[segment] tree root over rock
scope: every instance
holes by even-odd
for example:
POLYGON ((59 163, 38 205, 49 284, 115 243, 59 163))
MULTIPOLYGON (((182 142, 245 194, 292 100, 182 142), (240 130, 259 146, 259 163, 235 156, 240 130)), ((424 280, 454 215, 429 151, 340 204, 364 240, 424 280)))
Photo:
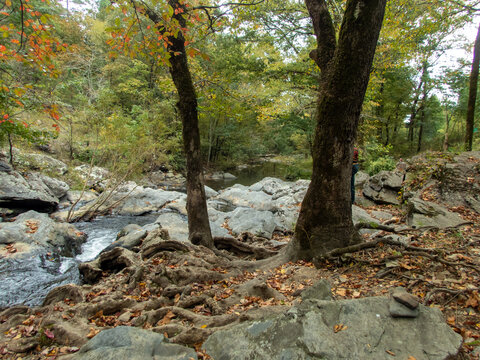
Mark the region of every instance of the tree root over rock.
POLYGON ((250 245, 246 243, 233 238, 223 237, 215 237, 214 242, 215 246, 219 249, 227 249, 239 255, 253 255, 254 259, 263 259, 268 258, 277 254, 277 251, 270 250, 263 248, 250 245))
MULTIPOLYGON (((259 284, 267 288, 264 294, 278 294, 278 290, 268 288, 267 281, 270 276, 262 271, 258 273, 246 271, 247 267, 255 268, 277 252, 237 240, 217 239, 216 243, 222 250, 215 250, 167 239, 159 234, 146 238, 137 253, 123 248, 115 248, 101 255, 98 260, 85 267, 95 269, 95 276, 91 277, 90 285, 76 286, 74 295, 58 296, 52 293, 43 307, 34 309, 25 307, 8 309, 0 314, 0 330, 6 337, 0 339, 0 350, 4 340, 18 353, 3 347, 13 360, 16 353, 33 354, 46 330, 52 331, 53 337, 46 345, 54 343, 58 346, 79 347, 103 329, 121 325, 142 327, 166 335, 174 342, 191 346, 203 342, 212 332, 250 318, 245 312, 257 309, 261 302, 270 305, 285 303, 285 310, 292 300, 282 295, 276 295, 281 300, 267 299, 258 295, 258 288, 241 286, 256 277, 259 284), (244 257, 251 257, 262 261, 247 261, 244 257), (21 344, 17 341, 19 333, 22 340, 21 344)), ((263 312, 268 314, 268 307, 263 312)), ((254 238, 244 239, 250 241, 254 238)))

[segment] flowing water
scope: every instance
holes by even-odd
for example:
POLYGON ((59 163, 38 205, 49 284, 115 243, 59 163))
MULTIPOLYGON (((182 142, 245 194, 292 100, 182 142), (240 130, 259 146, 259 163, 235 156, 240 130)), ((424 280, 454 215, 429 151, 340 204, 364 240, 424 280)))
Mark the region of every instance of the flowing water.
POLYGON ((138 217, 128 216, 107 216, 98 218, 90 222, 82 222, 75 224, 78 229, 86 233, 88 237, 82 248, 82 252, 74 258, 60 256, 45 250, 39 250, 26 256, 6 258, 0 260, 0 308, 19 304, 23 304, 32 306, 41 304, 45 296, 55 287, 69 283, 80 284, 80 275, 78 271, 78 263, 93 260, 103 249, 116 240, 117 233, 125 226, 129 224, 143 225, 154 222, 157 218, 158 214, 152 214, 138 217))

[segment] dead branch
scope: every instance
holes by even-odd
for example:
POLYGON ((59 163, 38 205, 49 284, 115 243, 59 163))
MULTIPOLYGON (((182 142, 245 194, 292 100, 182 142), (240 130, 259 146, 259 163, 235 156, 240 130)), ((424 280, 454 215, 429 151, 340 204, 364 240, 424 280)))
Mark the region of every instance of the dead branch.
POLYGON ((370 248, 375 248, 379 243, 390 245, 402 247, 406 250, 417 251, 426 252, 424 253, 432 252, 437 253, 438 251, 437 249, 427 248, 423 248, 407 245, 399 241, 394 240, 388 237, 379 237, 374 240, 368 242, 357 244, 342 248, 332 250, 323 256, 323 258, 330 258, 338 256, 345 254, 351 253, 370 248))
POLYGON ((477 291, 480 289, 478 288, 474 288, 457 290, 453 289, 445 288, 435 288, 430 291, 429 291, 425 297, 425 303, 426 305, 430 303, 431 302, 431 298, 437 293, 442 292, 451 294, 456 296, 458 295, 467 293, 473 291, 477 291))
MULTIPOLYGON (((458 269, 459 266, 462 266, 470 268, 480 273, 480 268, 474 265, 463 262, 456 262, 448 261, 439 257, 439 254, 434 254, 434 255, 424 252, 420 254, 417 252, 413 253, 405 253, 408 254, 415 255, 419 255, 427 257, 432 260, 437 261, 445 265, 453 267, 454 269, 458 269)), ((419 251, 424 250, 421 248, 415 248, 419 251)))
POLYGON ((369 222, 360 222, 355 225, 355 229, 358 230, 362 229, 366 229, 381 230, 390 232, 395 233, 397 233, 396 229, 393 227, 388 226, 381 224, 369 222))

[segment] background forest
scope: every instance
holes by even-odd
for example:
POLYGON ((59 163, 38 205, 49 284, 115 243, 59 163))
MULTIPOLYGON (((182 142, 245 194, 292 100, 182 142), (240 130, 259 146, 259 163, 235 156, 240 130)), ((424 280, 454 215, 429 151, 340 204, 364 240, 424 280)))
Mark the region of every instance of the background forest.
MULTIPOLYGON (((143 28, 131 2, 89 1, 3 0, 0 5, 0 145, 8 153, 12 147, 47 146, 66 161, 89 162, 112 168, 130 169, 136 175, 165 167, 183 171, 186 163, 182 151, 181 121, 176 109, 177 94, 169 73, 164 41, 147 24, 143 28)), ((304 2, 299 0, 275 1, 264 0, 229 3, 206 1, 189 1, 187 52, 197 94, 203 159, 208 169, 226 169, 270 155, 280 156, 289 166, 288 171, 291 178, 309 175, 319 71, 308 55, 315 46, 312 27, 304 2)), ((389 2, 363 109, 358 140, 366 171, 370 173, 393 168, 397 159, 428 150, 460 151, 464 149, 468 95, 476 23, 480 8, 475 1, 437 1, 399 0, 389 2), (466 58, 455 61, 446 59, 453 49, 465 49, 466 58)), ((329 4, 338 29, 340 25, 343 1, 330 0, 329 4)), ((479 150, 478 115, 476 110, 472 149, 479 150)), ((153 1, 153 6, 164 6, 166 15, 174 10, 163 1, 153 1)))

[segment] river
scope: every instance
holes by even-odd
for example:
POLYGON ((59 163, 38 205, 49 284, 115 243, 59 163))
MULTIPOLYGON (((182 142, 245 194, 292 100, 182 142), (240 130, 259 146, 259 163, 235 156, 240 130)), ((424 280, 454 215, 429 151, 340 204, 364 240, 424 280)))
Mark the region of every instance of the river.
MULTIPOLYGON (((87 241, 83 244, 81 253, 72 258, 59 256, 46 251, 40 252, 28 259, 21 258, 1 259, 0 264, 0 309, 6 307, 19 304, 33 306, 41 304, 45 296, 55 287, 69 283, 81 283, 78 267, 79 263, 93 260, 102 250, 114 241, 119 231, 128 224, 137 224, 141 226, 146 224, 155 222, 159 214, 150 214, 145 216, 109 216, 99 217, 89 222, 80 222, 75 224, 77 229, 87 234, 87 241)), ((287 171, 287 165, 273 162, 264 162, 257 165, 252 165, 240 170, 231 172, 238 178, 231 180, 211 180, 205 182, 209 187, 218 190, 237 184, 249 186, 259 181, 265 177, 273 177, 285 179, 287 171)))
POLYGON ((283 163, 266 161, 261 163, 245 166, 247 167, 230 172, 237 177, 235 179, 205 180, 205 184, 215 190, 220 190, 238 184, 249 186, 261 180, 266 177, 273 177, 285 180, 288 172, 288 165, 283 163))

